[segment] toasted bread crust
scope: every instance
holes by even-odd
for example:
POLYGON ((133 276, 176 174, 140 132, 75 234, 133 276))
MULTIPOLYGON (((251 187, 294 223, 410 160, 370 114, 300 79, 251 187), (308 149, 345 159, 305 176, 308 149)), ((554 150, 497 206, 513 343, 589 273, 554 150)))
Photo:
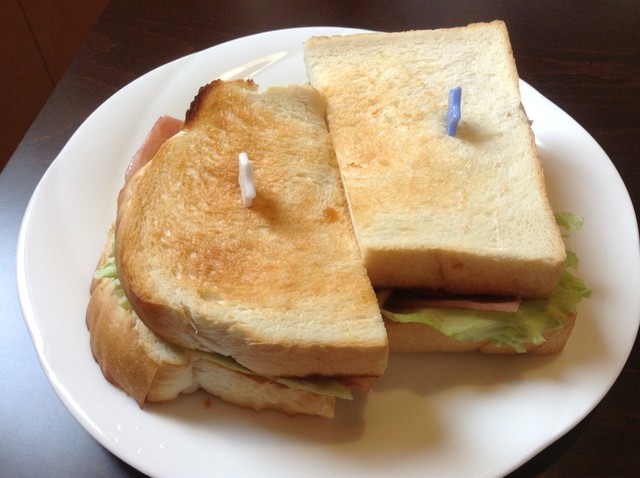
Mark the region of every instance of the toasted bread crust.
POLYGON ((100 366, 104 376, 111 383, 118 386, 135 399, 141 408, 146 401, 157 402, 173 400, 184 390, 192 386, 191 360, 187 353, 167 344, 160 344, 160 340, 152 336, 138 320, 134 314, 119 306, 112 281, 108 279, 103 279, 96 282, 92 288, 90 299, 86 313, 86 321, 90 334, 90 343, 93 356, 100 366))
POLYGON ((328 102, 327 119, 336 150, 358 240, 373 287, 414 287, 445 290, 450 292, 531 297, 545 297, 553 290, 560 276, 565 255, 564 246, 547 198, 543 173, 531 128, 521 104, 517 72, 505 24, 497 22, 448 29, 311 38, 305 45, 305 60, 311 84, 324 94, 328 102), (462 117, 456 137, 447 136, 445 118, 449 88, 462 86, 462 117))
POLYGON ((135 175, 120 193, 116 231, 116 260, 123 287, 137 315, 155 333, 167 341, 191 349, 217 352, 227 355, 260 374, 274 376, 338 375, 379 376, 385 370, 387 358, 386 334, 372 288, 356 244, 330 138, 324 122, 324 100, 310 87, 272 88, 260 94, 252 82, 215 82, 202 89, 189 111, 183 131, 165 143, 152 161, 135 175), (254 162, 257 196, 251 208, 242 208, 239 191, 237 157, 244 150, 254 162))
MULTIPOLYGON (((120 306, 112 279, 93 279, 90 299, 86 314, 86 321, 90 334, 90 343, 93 354, 107 380, 122 389, 142 407, 147 402, 162 402, 174 400, 182 393, 194 392, 199 387, 228 402, 256 410, 270 409, 290 414, 304 414, 332 418, 335 413, 336 398, 289 388, 264 378, 243 374, 202 358, 191 351, 169 344, 153 334, 138 318, 135 313, 120 306)), ((105 263, 112 241, 111 237, 99 262, 99 266, 105 263)))

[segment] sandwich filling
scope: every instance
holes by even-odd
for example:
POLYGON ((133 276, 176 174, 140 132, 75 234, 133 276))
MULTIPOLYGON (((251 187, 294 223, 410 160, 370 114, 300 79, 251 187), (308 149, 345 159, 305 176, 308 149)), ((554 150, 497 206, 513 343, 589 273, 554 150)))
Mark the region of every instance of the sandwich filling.
MULTIPOLYGON (((420 304, 420 292, 404 290, 395 290, 389 294, 379 293, 379 297, 388 296, 382 305, 382 315, 386 320, 402 323, 417 323, 432 327, 448 337, 461 341, 481 342, 488 341, 496 347, 510 347, 520 353, 525 353, 527 344, 539 345, 545 342, 544 333, 562 327, 564 322, 562 318, 570 314, 576 314, 576 308, 582 299, 590 297, 591 291, 577 274, 578 258, 574 252, 568 251, 563 266, 563 272, 557 286, 547 299, 514 300, 518 306, 515 310, 509 310, 499 304, 514 304, 513 300, 471 301, 467 298, 446 300, 447 307, 441 307, 432 297, 420 304), (480 305, 468 307, 471 302, 480 305), (455 306, 456 300, 460 301, 459 306, 455 306)), ((558 225, 568 234, 578 231, 582 224, 582 218, 571 213, 555 214, 558 225)))

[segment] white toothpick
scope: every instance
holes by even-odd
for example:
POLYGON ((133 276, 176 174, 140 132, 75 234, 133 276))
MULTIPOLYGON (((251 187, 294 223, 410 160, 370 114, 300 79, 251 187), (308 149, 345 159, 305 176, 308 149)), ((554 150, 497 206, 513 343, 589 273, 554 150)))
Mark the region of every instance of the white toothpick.
POLYGON ((256 196, 253 172, 253 162, 249 160, 248 156, 245 152, 239 153, 239 174, 238 179, 240 187, 243 207, 251 207, 253 200, 256 196))

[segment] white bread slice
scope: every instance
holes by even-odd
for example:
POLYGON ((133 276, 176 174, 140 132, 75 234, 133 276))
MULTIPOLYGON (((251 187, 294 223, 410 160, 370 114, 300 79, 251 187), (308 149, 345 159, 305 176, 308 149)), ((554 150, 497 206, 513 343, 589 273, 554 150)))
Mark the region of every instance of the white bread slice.
POLYGON ((183 130, 165 143, 152 160, 129 181, 120 193, 117 219, 115 257, 123 289, 140 319, 157 335, 173 345, 230 355, 247 368, 265 376, 381 376, 387 364, 388 345, 382 318, 356 243, 330 138, 324 121, 325 104, 321 95, 308 86, 276 87, 261 93, 253 82, 215 82, 203 87, 189 109, 183 130), (238 183, 238 154, 245 151, 253 162, 257 196, 250 208, 243 208, 238 183))
MULTIPOLYGON (((112 278, 94 279, 91 288, 91 295, 85 319, 90 332, 90 341, 92 352, 106 379, 134 398, 141 408, 145 402, 163 402, 175 399, 182 393, 190 393, 200 388, 230 403, 257 410, 270 409, 290 414, 304 414, 332 418, 335 412, 336 397, 321 395, 304 390, 293 389, 262 377, 248 375, 217 364, 191 351, 168 343, 159 338, 143 324, 132 310, 121 307, 112 278)), ((99 263, 98 269, 108 260, 108 253, 112 248, 113 235, 111 235, 99 263)))
POLYGON ((193 375, 191 361, 187 353, 159 339, 140 322, 134 314, 119 306, 111 280, 103 279, 92 288, 90 299, 86 314, 86 320, 90 333, 90 344, 94 358, 99 364, 106 379, 126 391, 142 407, 145 401, 155 402, 172 400, 184 391, 190 389, 193 383, 193 375))
POLYGON ((327 99, 327 118, 348 199, 357 238, 373 287, 394 287, 440 289, 455 293, 545 297, 556 287, 566 252, 547 198, 543 174, 531 127, 521 105, 517 72, 505 24, 497 21, 447 29, 312 38, 305 43, 305 60, 310 81, 327 99), (462 87, 462 116, 456 137, 447 136, 445 120, 449 89, 458 86, 462 87))

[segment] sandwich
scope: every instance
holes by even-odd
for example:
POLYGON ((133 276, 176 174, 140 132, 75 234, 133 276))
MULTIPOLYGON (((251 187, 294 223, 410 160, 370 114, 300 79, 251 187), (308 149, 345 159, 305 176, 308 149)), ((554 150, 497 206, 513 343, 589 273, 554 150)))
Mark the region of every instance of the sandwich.
POLYGON ((270 88, 262 92, 253 81, 214 81, 202 87, 187 111, 184 122, 164 119, 158 123, 159 134, 150 133, 154 147, 143 146, 127 173, 127 180, 118 197, 117 216, 92 284, 87 316, 92 351, 106 378, 127 391, 141 406, 148 401, 166 401, 201 387, 227 401, 250 408, 333 417, 337 398, 351 398, 351 390, 368 390, 373 379, 383 374, 387 364, 388 344, 380 309, 356 242, 332 144, 325 122, 325 99, 309 85, 270 88))
MULTIPOLYGON (((327 100, 327 123, 333 141, 357 241, 370 279, 381 300, 391 351, 412 352, 479 350, 494 353, 553 353, 563 349, 574 324, 577 303, 590 293, 575 273, 578 258, 565 250, 562 234, 548 199, 532 127, 522 106, 516 67, 505 23, 496 21, 457 28, 310 38, 304 45, 304 55, 309 81, 327 100), (461 104, 450 103, 455 91, 461 104)), ((579 223, 577 216, 557 216, 565 224, 579 223)))
POLYGON ((574 214, 552 212, 531 125, 521 104, 518 76, 505 25, 498 21, 459 28, 312 38, 303 45, 310 85, 275 87, 261 92, 253 81, 214 81, 201 88, 183 119, 161 117, 127 169, 116 216, 92 283, 86 318, 93 354, 105 377, 131 395, 139 404, 167 401, 200 388, 241 407, 334 417, 337 399, 352 399, 352 390, 367 392, 386 367, 388 352, 556 353, 564 348, 576 320, 577 304, 591 293, 577 274, 578 256, 565 248, 563 235, 577 232, 583 220, 574 214))

